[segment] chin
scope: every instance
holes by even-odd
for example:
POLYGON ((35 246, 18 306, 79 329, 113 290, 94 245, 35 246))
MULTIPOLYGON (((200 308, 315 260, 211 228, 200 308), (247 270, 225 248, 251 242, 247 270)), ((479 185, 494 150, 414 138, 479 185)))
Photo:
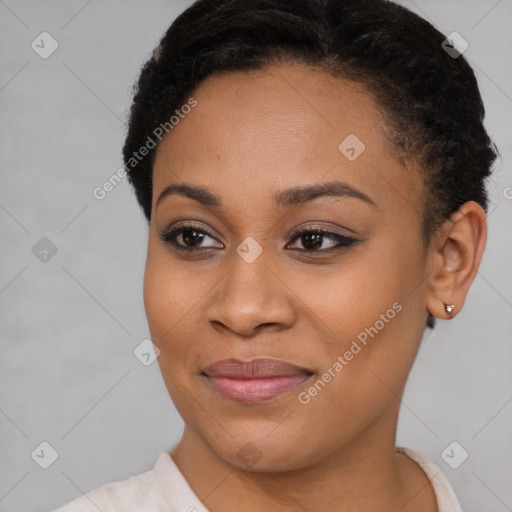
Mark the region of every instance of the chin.
MULTIPOLYGON (((303 430, 297 435, 284 427, 281 432, 269 433, 268 426, 264 429, 238 429, 234 438, 226 433, 221 438, 210 430, 206 434, 202 434, 203 439, 214 454, 226 464, 240 471, 261 472, 267 473, 288 471, 301 469, 322 459, 321 449, 312 445, 305 435, 307 431, 303 430)), ((273 429, 277 428, 274 422, 273 429)))

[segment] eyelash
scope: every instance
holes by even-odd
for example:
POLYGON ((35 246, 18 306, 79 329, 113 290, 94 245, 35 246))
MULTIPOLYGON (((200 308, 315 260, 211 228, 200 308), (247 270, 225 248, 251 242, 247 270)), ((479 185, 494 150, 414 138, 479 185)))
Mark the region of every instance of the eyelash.
MULTIPOLYGON (((328 249, 294 249, 300 252, 307 253, 319 253, 324 254, 343 250, 359 242, 360 240, 328 231, 322 228, 302 228, 293 233, 290 244, 299 239, 306 234, 318 234, 338 242, 335 246, 328 249)), ((207 251, 214 248, 210 247, 206 248, 200 248, 188 247, 180 245, 176 242, 175 238, 187 231, 194 231, 200 234, 204 234, 214 239, 216 238, 203 228, 197 225, 186 223, 173 228, 160 234, 161 239, 172 246, 175 250, 191 253, 202 251, 207 251)))

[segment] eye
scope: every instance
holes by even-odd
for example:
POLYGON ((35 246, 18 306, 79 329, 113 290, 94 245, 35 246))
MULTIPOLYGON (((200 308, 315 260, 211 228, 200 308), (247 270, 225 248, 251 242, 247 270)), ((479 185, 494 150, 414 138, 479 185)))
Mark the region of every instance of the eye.
MULTIPOLYGON (((196 225, 187 223, 176 226, 169 230, 160 234, 161 239, 165 242, 170 244, 178 250, 193 251, 203 248, 203 247, 208 249, 215 246, 201 246, 201 244, 204 240, 209 238, 215 240, 204 228, 196 225)), ((223 244, 220 244, 220 248, 222 248, 223 244)))
POLYGON ((358 240, 352 237, 348 237, 340 234, 328 231, 322 228, 306 228, 295 232, 291 241, 301 240, 303 248, 299 248, 298 250, 304 252, 319 252, 321 253, 344 249, 358 242, 358 240), (326 248, 322 247, 325 240, 331 240, 331 246, 326 248))
MULTIPOLYGON (((160 234, 161 239, 165 242, 170 244, 177 250, 196 252, 213 248, 224 248, 224 246, 220 243, 202 227, 191 223, 183 223, 172 228, 160 234), (219 244, 217 245, 202 245, 208 238, 219 244)), ((301 252, 318 253, 326 253, 344 249, 358 242, 360 240, 319 228, 307 228, 296 231, 292 236, 292 239, 287 248, 295 241, 300 240, 303 248, 291 247, 301 252), (324 241, 331 241, 330 246, 324 248, 324 241)))

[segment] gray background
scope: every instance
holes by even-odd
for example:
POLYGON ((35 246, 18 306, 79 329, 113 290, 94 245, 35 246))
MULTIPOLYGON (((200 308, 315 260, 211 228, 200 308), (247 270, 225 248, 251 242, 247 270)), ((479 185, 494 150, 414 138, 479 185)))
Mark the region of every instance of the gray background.
MULTIPOLYGON (((191 1, 72 1, 0 0, 1 77, 0 84, 2 184, 0 190, 0 223, 2 238, 0 285, 1 330, 0 387, 0 511, 49 511, 92 489, 149 470, 160 453, 171 448, 179 439, 183 424, 169 398, 156 362, 146 368, 132 352, 149 333, 143 309, 142 285, 148 227, 126 179, 100 201, 91 194, 122 166, 121 153, 132 86, 140 67, 171 22, 191 1), (49 442, 60 455, 48 469, 42 469, 30 456, 43 440, 49 442), (42 31, 48 31, 60 45, 48 59, 42 59, 30 46, 42 31), (58 252, 44 264, 31 251, 41 237, 49 237, 58 252)), ((486 126, 502 153, 489 187, 491 198, 488 244, 481 268, 462 312, 452 321, 439 321, 434 333, 427 334, 409 381, 399 424, 398 444, 421 451, 435 460, 453 485, 465 511, 501 512, 511 510, 512 414, 512 310, 511 233, 512 195, 511 150, 512 110, 512 0, 419 0, 403 4, 431 21, 446 34, 457 30, 470 44, 465 54, 476 71, 488 113, 486 126), (456 470, 449 468, 440 454, 454 439, 469 452, 469 458, 456 470)))

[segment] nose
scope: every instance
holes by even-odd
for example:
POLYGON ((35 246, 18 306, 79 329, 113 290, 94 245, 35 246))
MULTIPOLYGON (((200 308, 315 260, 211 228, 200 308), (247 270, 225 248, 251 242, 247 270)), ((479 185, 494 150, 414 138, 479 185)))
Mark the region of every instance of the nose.
POLYGON ((229 330, 240 336, 249 337, 263 330, 277 331, 291 327, 295 321, 296 313, 293 303, 294 294, 276 266, 271 264, 264 255, 265 251, 255 261, 248 263, 237 254, 233 254, 233 262, 227 273, 216 287, 217 293, 211 296, 211 302, 207 309, 207 318, 214 328, 229 330))

